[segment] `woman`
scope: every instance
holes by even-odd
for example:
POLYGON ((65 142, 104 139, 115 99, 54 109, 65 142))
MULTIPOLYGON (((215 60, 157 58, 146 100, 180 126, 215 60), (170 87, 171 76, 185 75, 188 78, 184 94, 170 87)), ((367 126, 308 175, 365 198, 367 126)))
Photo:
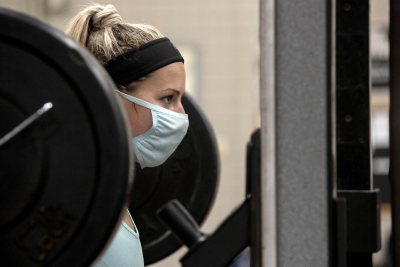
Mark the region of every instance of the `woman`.
MULTIPOLYGON (((182 140, 188 128, 188 118, 181 103, 181 99, 185 91, 185 73, 182 56, 172 43, 155 28, 149 25, 133 24, 124 23, 114 6, 110 5, 103 6, 96 4, 84 9, 73 18, 66 32, 69 36, 87 48, 104 66, 118 87, 117 93, 121 98, 130 123, 135 157, 141 168, 159 166, 171 155, 182 140)), ((130 215, 128 210, 124 210, 122 218, 122 223, 112 242, 96 262, 94 266, 143 266, 143 257, 137 230, 130 215)))

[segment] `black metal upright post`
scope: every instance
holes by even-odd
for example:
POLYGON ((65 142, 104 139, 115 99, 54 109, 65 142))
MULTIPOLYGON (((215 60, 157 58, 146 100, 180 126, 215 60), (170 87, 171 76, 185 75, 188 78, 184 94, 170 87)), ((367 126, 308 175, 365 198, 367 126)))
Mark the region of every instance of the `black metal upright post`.
POLYGON ((379 196, 378 192, 372 190, 371 162, 370 131, 370 71, 369 32, 369 0, 337 0, 336 13, 336 80, 337 86, 336 96, 337 106, 336 110, 337 120, 337 183, 338 195, 346 200, 347 234, 347 266, 372 266, 372 252, 379 249, 380 242, 378 233, 379 223, 379 215, 377 207, 379 196))
POLYGON ((400 29, 399 25, 400 21, 400 1, 391 0, 390 3, 390 110, 389 114, 390 122, 390 170, 389 174, 392 191, 391 198, 392 217, 393 253, 393 266, 400 266, 400 170, 399 166, 400 144, 400 125, 399 121, 400 117, 400 41, 400 29))
POLYGON ((337 161, 338 189, 348 190, 361 189, 367 190, 371 189, 370 154, 370 106, 369 108, 370 96, 369 61, 369 13, 368 0, 357 0, 355 1, 337 0, 337 34, 336 38, 337 42, 336 60, 337 68, 337 161))

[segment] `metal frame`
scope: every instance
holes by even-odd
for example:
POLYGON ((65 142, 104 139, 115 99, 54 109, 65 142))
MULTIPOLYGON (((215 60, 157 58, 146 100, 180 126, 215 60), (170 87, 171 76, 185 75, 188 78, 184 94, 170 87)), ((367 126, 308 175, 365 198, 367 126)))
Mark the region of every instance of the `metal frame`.
POLYGON ((400 22, 400 2, 392 0, 390 2, 390 72, 390 109, 389 113, 390 125, 390 169, 389 176, 392 190, 391 199, 392 216, 393 256, 393 266, 400 266, 400 205, 400 169, 397 162, 400 154, 400 145, 399 141, 400 131, 400 124, 398 123, 400 111, 400 78, 399 74, 400 66, 400 54, 399 50, 400 42, 400 27, 398 26, 400 22))
POLYGON ((329 266, 331 246, 329 242, 330 232, 332 177, 332 160, 330 156, 332 151, 331 128, 331 84, 332 80, 331 63, 331 26, 331 2, 315 0, 293 1, 289 0, 261 1, 261 97, 262 189, 262 201, 263 249, 262 254, 263 266, 329 266))

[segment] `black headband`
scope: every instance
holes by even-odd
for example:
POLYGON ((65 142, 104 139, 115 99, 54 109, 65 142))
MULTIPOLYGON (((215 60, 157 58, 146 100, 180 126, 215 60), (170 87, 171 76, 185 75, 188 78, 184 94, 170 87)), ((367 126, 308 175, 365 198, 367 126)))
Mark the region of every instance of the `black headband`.
POLYGON ((172 44, 168 38, 164 37, 149 42, 141 46, 137 49, 131 50, 109 61, 104 66, 114 81, 118 85, 125 85, 142 77, 162 67, 175 62, 184 62, 184 60, 177 48, 172 44))

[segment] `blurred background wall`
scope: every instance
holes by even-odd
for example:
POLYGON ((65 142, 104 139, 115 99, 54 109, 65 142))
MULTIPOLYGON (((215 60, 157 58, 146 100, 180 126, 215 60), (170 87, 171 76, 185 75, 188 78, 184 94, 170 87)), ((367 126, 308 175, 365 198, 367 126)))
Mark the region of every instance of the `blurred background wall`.
POLYGON ((381 189, 381 226, 382 248, 379 252, 374 255, 374 266, 379 267, 385 267, 392 266, 388 259, 389 247, 389 240, 391 232, 390 187, 388 178, 389 164, 389 123, 388 119, 389 105, 389 41, 388 33, 389 31, 389 0, 370 0, 370 42, 371 64, 371 145, 373 152, 373 161, 372 168, 373 172, 374 186, 381 189))

